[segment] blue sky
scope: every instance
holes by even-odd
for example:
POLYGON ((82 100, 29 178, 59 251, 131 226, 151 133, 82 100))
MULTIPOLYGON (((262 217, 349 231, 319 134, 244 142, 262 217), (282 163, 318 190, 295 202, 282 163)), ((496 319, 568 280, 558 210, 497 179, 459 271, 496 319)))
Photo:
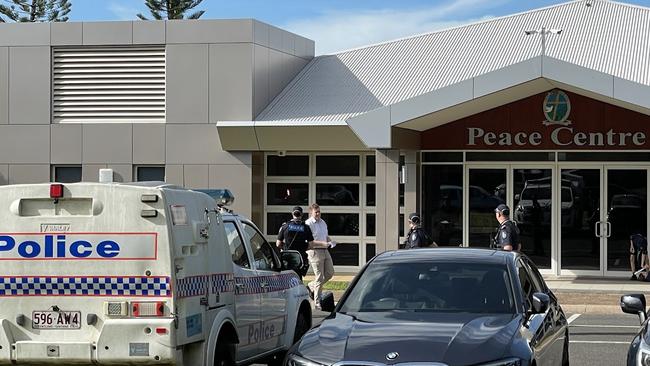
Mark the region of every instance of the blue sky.
MULTIPOLYGON (((297 33, 316 41, 316 54, 323 54, 432 31, 477 21, 565 2, 560 0, 361 0, 205 0, 195 9, 207 11, 201 19, 234 18, 254 18, 297 33)), ((75 21, 118 20, 128 20, 135 19, 138 12, 148 15, 144 0, 71 0, 73 7, 70 18, 75 21)), ((650 0, 627 0, 628 3, 650 7, 650 0)))

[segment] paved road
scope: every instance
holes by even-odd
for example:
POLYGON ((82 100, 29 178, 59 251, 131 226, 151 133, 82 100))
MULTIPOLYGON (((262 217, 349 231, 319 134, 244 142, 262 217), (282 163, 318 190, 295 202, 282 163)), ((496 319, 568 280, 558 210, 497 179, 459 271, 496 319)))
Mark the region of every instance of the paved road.
POLYGON ((615 365, 625 365, 629 343, 633 339, 639 328, 638 317, 622 313, 618 315, 574 315, 570 314, 569 319, 572 320, 570 326, 570 362, 572 366, 615 365))

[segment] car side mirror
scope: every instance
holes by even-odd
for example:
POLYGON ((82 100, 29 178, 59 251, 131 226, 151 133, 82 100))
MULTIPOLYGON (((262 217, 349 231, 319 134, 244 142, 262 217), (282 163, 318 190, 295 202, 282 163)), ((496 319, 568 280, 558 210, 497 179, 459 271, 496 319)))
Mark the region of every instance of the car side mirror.
POLYGON ((299 251, 292 250, 288 250, 280 252, 280 257, 282 265, 282 270, 293 270, 299 272, 303 268, 304 264, 302 256, 299 251))
POLYGON ((550 303, 550 298, 547 294, 540 292, 535 292, 532 297, 532 301, 533 313, 536 314, 540 314, 546 312, 546 311, 549 307, 550 303))
POLYGON ((328 291, 322 294, 321 297, 320 303, 322 311, 327 312, 333 312, 335 308, 334 296, 333 293, 328 291))
POLYGON ((644 294, 628 294, 622 296, 620 302, 621 310, 625 313, 638 315, 641 324, 645 323, 646 317, 646 302, 644 294))

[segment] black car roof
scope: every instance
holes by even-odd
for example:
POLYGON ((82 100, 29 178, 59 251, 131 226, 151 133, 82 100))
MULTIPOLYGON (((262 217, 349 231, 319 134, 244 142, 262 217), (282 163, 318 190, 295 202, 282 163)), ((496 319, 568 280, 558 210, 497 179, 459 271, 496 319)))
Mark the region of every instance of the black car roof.
POLYGON ((428 261, 432 260, 464 262, 504 264, 510 261, 514 261, 519 254, 515 252, 510 252, 498 250, 477 248, 453 247, 447 248, 444 247, 440 248, 426 248, 419 249, 390 251, 379 254, 372 262, 383 263, 392 263, 422 261, 428 261))

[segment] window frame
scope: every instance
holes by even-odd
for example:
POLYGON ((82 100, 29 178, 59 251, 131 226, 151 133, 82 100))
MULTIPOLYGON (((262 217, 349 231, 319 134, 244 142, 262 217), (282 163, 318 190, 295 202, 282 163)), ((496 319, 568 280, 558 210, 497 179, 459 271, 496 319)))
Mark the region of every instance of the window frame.
POLYGON ((83 167, 82 165, 70 164, 55 164, 51 166, 51 175, 50 180, 51 182, 66 183, 73 183, 82 182, 83 180, 83 167), (58 181, 57 179, 57 175, 56 173, 58 168, 78 168, 80 173, 80 177, 79 181, 70 182, 58 181))
POLYGON ((164 165, 148 165, 144 164, 146 165, 134 165, 133 168, 133 181, 136 182, 143 182, 148 180, 139 180, 139 178, 138 173, 140 168, 162 168, 163 172, 163 179, 160 181, 165 181, 167 171, 166 170, 166 166, 164 165))

